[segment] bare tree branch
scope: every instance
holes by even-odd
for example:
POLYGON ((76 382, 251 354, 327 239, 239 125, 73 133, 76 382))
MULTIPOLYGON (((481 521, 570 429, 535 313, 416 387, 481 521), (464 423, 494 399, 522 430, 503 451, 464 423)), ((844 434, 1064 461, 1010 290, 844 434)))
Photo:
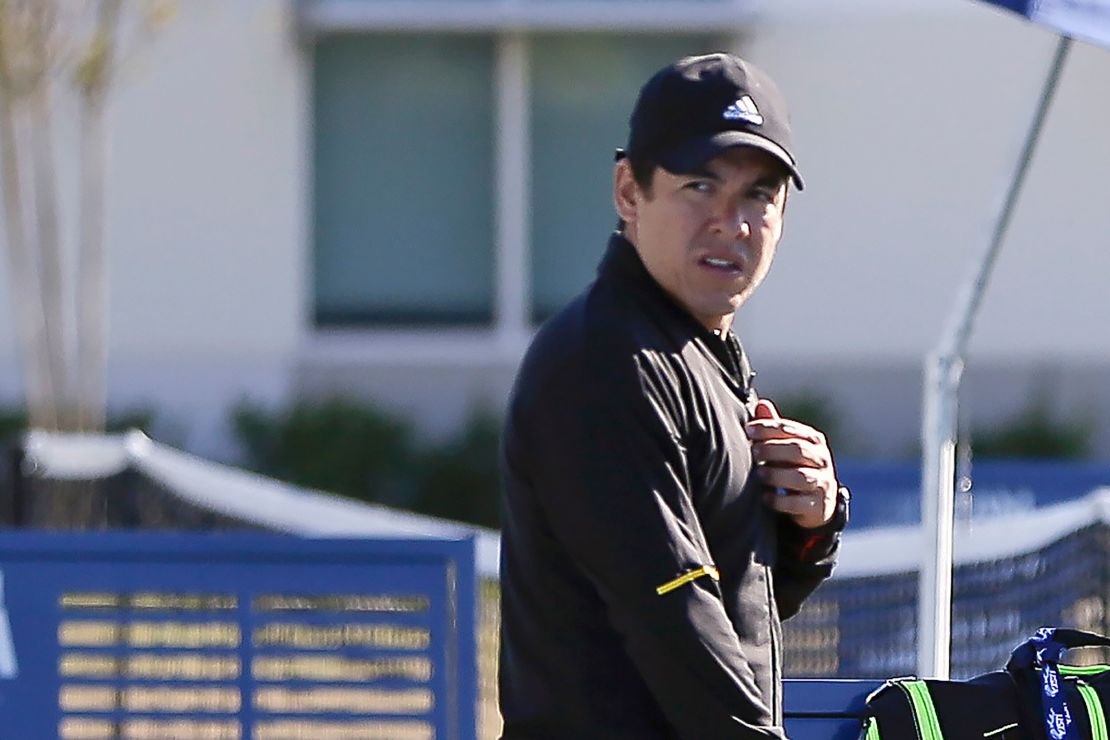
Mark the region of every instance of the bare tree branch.
POLYGON ((82 430, 97 431, 104 429, 107 401, 108 316, 108 269, 104 238, 104 203, 105 157, 104 102, 113 72, 115 49, 114 41, 120 18, 121 0, 102 0, 99 7, 97 27, 89 53, 79 73, 82 108, 81 133, 81 204, 78 257, 78 341, 77 358, 78 380, 78 425, 82 430))
POLYGON ((108 314, 109 283, 105 222, 105 185, 107 161, 106 104, 122 59, 171 20, 176 0, 0 0, 0 174, 12 295, 30 422, 38 428, 96 431, 104 428, 107 403, 108 314), (60 182, 55 132, 71 120, 58 117, 59 72, 77 95, 78 110, 76 260, 69 260, 62 221, 60 182))
POLYGON ((28 94, 31 122, 29 130, 31 154, 33 159, 38 248, 40 295, 43 307, 45 350, 50 383, 55 392, 59 426, 64 429, 73 428, 72 386, 67 369, 67 325, 64 298, 65 276, 59 225, 57 186, 57 173, 54 163, 54 142, 51 109, 52 83, 50 51, 57 15, 56 0, 35 0, 28 32, 31 82, 28 94))
POLYGON ((0 168, 2 175, 7 248, 10 262, 10 283, 21 348, 20 352, 30 421, 33 425, 45 428, 57 428, 56 389, 52 386, 46 352, 44 312, 35 287, 38 283, 32 246, 28 240, 23 189, 24 185, 17 141, 18 108, 27 88, 24 54, 25 50, 20 31, 27 22, 26 8, 7 0, 0 0, 0 168))

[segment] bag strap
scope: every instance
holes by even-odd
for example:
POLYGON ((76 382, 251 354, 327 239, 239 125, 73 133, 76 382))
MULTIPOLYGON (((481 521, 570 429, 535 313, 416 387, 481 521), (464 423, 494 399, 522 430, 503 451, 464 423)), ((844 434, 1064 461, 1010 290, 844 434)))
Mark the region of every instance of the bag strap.
POLYGON ((1078 689, 1085 704, 1091 728, 1091 734, 1092 740, 1108 740, 1108 736, 1106 718, 1099 698, 1094 688, 1084 682, 1078 682, 1078 689))
POLYGON ((1070 648, 1093 645, 1110 645, 1110 639, 1096 634, 1077 630, 1046 627, 1040 629, 1028 640, 1014 650, 1007 664, 1007 672, 1034 670, 1039 674, 1044 724, 1049 738, 1053 740, 1078 740, 1079 734, 1072 726, 1072 714, 1064 693, 1064 685, 1060 677, 1058 662, 1063 652, 1070 648))
POLYGON ((943 735, 929 689, 925 681, 918 679, 897 679, 892 682, 907 694, 918 732, 919 740, 943 740, 943 735))
POLYGON ((879 725, 877 718, 873 716, 869 716, 864 718, 862 729, 858 740, 882 740, 880 732, 879 725))

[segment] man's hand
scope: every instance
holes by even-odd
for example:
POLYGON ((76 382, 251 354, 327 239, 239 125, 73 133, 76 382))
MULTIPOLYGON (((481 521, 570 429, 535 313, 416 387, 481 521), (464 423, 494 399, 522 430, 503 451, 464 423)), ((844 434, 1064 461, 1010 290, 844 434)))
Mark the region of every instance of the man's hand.
POLYGON ((790 515, 798 525, 804 528, 815 528, 827 523, 835 515, 838 484, 831 453, 824 435, 819 431, 805 424, 780 417, 774 405, 769 400, 759 400, 753 418, 746 427, 748 436, 752 443, 752 454, 757 467, 755 471, 767 488, 766 501, 774 510, 790 515))

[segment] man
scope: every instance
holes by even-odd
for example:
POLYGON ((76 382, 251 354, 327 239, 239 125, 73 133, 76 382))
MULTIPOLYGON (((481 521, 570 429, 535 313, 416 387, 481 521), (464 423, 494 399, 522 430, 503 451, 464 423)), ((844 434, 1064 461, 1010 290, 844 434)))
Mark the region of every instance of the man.
POLYGON ((621 221, 591 287, 541 329, 522 364, 511 402, 503 443, 502 645, 500 687, 505 740, 784 738, 781 710, 781 619, 795 614, 806 596, 830 574, 846 516, 846 491, 839 490, 831 454, 821 432, 779 416, 772 403, 755 397, 750 366, 731 328, 733 314, 765 278, 778 245, 789 183, 802 188, 782 97, 766 74, 732 55, 715 54, 683 59, 657 73, 642 89, 630 121, 630 138, 615 167, 614 201, 621 221))

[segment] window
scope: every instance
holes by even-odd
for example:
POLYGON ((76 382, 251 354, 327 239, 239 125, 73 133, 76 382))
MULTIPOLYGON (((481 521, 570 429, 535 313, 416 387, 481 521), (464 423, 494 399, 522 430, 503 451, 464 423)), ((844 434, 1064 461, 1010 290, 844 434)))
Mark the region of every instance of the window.
POLYGON ((535 37, 531 47, 532 131, 531 316, 537 323, 550 316, 591 281, 617 218, 612 203, 613 150, 626 142, 628 118, 640 86, 655 70, 684 55, 720 49, 722 41, 703 35, 644 35, 579 34, 535 37))
POLYGON ((445 326, 476 327, 509 348, 525 343, 533 327, 556 311, 590 282, 616 220, 611 201, 612 151, 626 141, 628 116, 640 85, 660 66, 683 55, 730 47, 736 42, 721 33, 742 19, 737 0, 655 0, 629 15, 630 0, 565 3, 561 0, 373 2, 369 0, 305 0, 300 22, 314 38, 314 313, 317 326, 331 328, 439 329, 445 326), (692 16, 688 11, 692 1, 705 9, 692 16))
POLYGON ((315 52, 315 313, 318 326, 369 325, 489 324, 492 318, 494 240, 492 226, 492 80, 495 47, 489 36, 399 34, 334 36, 319 39, 315 52))

